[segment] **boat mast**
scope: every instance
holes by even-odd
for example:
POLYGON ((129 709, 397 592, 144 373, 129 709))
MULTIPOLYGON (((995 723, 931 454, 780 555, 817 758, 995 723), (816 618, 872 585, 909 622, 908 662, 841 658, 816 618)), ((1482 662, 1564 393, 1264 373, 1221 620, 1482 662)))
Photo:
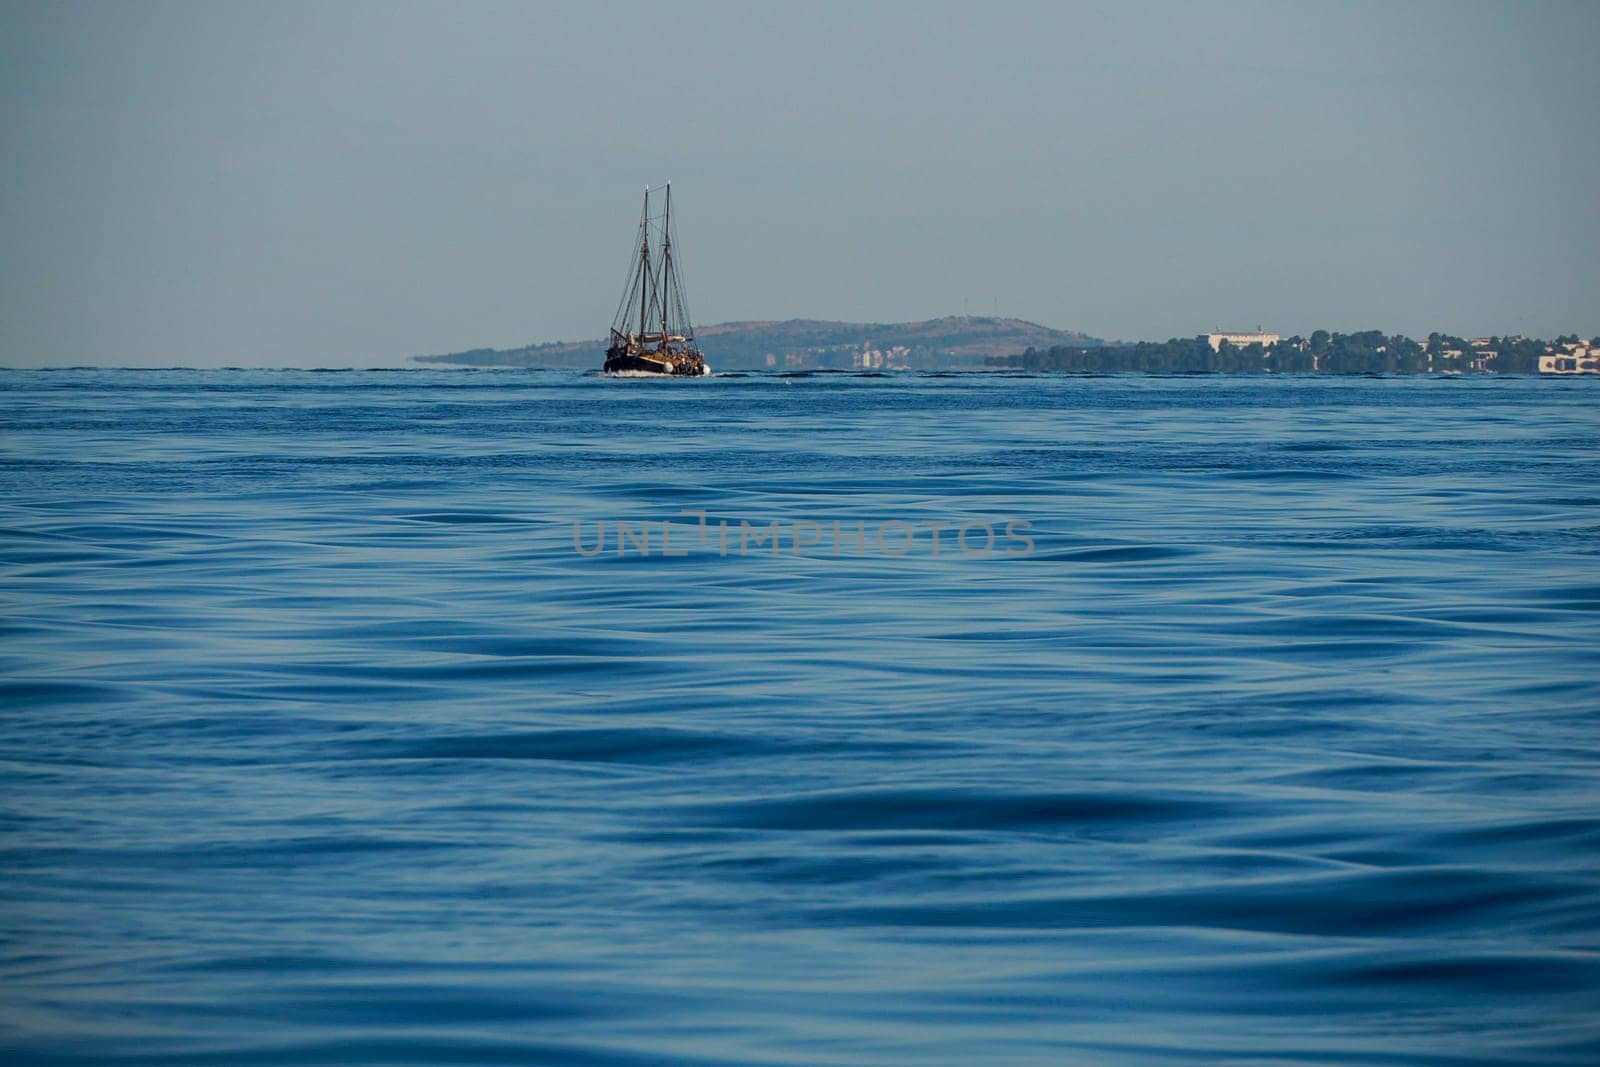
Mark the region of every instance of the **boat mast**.
POLYGON ((640 289, 640 302, 639 335, 642 340, 645 331, 647 294, 650 287, 650 266, 648 242, 649 207, 649 189, 647 186, 644 193, 644 209, 641 238, 641 261, 642 267, 640 289))
POLYGON ((668 303, 671 297, 671 245, 670 216, 670 181, 666 183, 663 233, 663 265, 661 289, 661 329, 664 345, 669 335, 668 324, 668 303))

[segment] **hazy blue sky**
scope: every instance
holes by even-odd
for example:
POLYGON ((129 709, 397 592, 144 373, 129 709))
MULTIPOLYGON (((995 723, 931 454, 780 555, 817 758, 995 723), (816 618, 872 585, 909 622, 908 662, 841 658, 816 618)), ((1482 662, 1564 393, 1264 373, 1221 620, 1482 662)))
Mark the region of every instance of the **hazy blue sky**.
POLYGON ((1112 338, 1167 338, 1224 326, 1600 334, 1600 3, 707 4, 13 3, 0 0, 0 364, 378 365, 419 353, 601 335, 621 290, 642 186, 672 179, 691 306, 698 321, 800 317, 887 321, 991 310, 1112 338))

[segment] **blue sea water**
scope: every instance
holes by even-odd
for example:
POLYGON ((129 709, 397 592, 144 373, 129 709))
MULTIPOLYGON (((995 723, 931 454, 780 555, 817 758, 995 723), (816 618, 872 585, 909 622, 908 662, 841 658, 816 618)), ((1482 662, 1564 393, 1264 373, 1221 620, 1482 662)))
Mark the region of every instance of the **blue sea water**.
POLYGON ((0 373, 0 1054, 23 1064, 1592 1064, 1600 1047, 1600 382, 1546 380, 772 375, 661 383, 542 372, 77 371, 0 373), (739 542, 778 521, 779 547, 739 542))

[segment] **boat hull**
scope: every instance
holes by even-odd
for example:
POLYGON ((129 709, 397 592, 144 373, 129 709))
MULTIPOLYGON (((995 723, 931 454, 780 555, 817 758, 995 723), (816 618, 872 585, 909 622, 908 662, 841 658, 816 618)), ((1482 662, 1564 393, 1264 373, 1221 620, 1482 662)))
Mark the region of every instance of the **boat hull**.
POLYGON ((707 375, 711 372, 703 359, 697 355, 685 357, 681 355, 669 360, 639 353, 619 352, 609 352, 602 371, 609 375, 642 376, 663 376, 694 377, 707 375))

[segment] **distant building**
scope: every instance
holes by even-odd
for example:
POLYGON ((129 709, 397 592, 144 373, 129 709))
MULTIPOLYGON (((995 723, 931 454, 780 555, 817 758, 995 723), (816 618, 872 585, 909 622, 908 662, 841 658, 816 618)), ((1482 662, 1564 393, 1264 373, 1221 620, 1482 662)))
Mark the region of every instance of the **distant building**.
POLYGON ((1575 374, 1600 374, 1600 347, 1577 344, 1564 344, 1560 346, 1564 351, 1545 354, 1539 357, 1539 373, 1544 374, 1570 375, 1575 374))
POLYGON ((868 347, 852 353, 852 365, 855 370, 889 369, 902 370, 909 369, 910 348, 906 346, 895 346, 883 351, 868 347))
POLYGON ((1208 335, 1208 342, 1213 351, 1219 351, 1224 341, 1235 347, 1242 348, 1256 344, 1266 347, 1280 341, 1280 335, 1275 333, 1261 332, 1259 326, 1257 332, 1232 332, 1219 330, 1208 335))

